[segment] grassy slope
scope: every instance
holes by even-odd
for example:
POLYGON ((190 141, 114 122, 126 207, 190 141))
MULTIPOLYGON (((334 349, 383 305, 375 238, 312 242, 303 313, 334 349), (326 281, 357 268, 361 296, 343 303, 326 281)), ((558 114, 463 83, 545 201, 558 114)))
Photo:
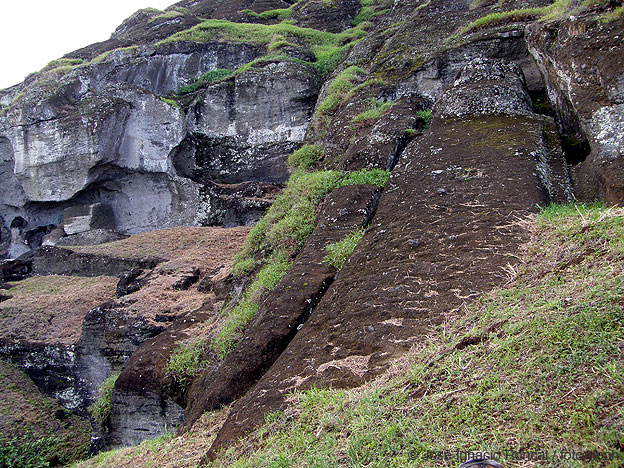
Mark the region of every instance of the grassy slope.
MULTIPOLYGON (((509 466, 532 467, 624 466, 624 421, 623 417, 624 393, 624 277, 624 209, 555 207, 545 210, 531 226, 534 234, 518 266, 509 268, 509 282, 457 314, 449 315, 445 323, 431 334, 430 339, 399 362, 387 374, 361 388, 347 391, 319 389, 293 396, 291 409, 285 414, 267 415, 267 423, 254 435, 216 460, 213 467, 425 467, 458 466, 458 460, 433 461, 428 452, 447 450, 547 450, 551 457, 556 450, 613 451, 621 458, 602 463, 574 460, 512 462, 511 457, 501 457, 509 466)), ((150 466, 158 458, 158 466, 174 466, 184 457, 185 466, 194 466, 205 448, 206 437, 200 446, 192 442, 194 430, 211 433, 201 424, 188 435, 163 442, 145 459, 146 446, 124 449, 84 463, 80 467, 125 466, 132 460, 140 460, 134 466, 150 466)), ((211 416, 221 420, 223 412, 211 416)))
POLYGON ((82 324, 85 315, 88 311, 106 301, 114 298, 118 278, 105 276, 91 277, 55 276, 35 276, 15 283, 5 293, 12 298, 0 303, 0 336, 16 340, 42 341, 51 344, 61 343, 70 344, 76 343, 80 337, 82 324))
MULTIPOLYGON (((90 440, 91 426, 87 420, 65 410, 53 399, 42 394, 30 379, 21 371, 8 364, 0 361, 0 437, 0 453, 6 448, 7 441, 15 441, 15 445, 23 447, 25 441, 31 439, 52 438, 50 446, 40 454, 46 459, 51 459, 56 456, 61 463, 67 463, 80 458, 86 456, 90 440)), ((0 466, 3 458, 0 454, 0 466)))

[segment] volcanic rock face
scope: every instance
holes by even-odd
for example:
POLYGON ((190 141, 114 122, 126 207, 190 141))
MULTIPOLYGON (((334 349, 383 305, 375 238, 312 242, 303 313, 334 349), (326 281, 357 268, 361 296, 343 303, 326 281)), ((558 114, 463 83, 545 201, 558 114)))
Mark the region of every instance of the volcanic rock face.
POLYGON ((245 195, 232 207, 222 189, 214 190, 214 183, 252 182, 264 199, 288 178, 284 160, 303 140, 318 92, 317 72, 309 66, 296 63, 281 63, 268 66, 265 70, 251 71, 209 88, 199 96, 187 115, 172 101, 164 102, 159 95, 173 92, 207 72, 218 69, 234 70, 259 56, 259 48, 245 44, 172 42, 126 50, 115 50, 88 64, 71 70, 52 85, 41 79, 25 85, 25 93, 14 92, 5 115, 0 118, 0 157, 7 176, 2 178, 3 194, 7 199, 0 205, 0 215, 4 220, 3 239, 6 256, 16 256, 41 243, 41 237, 61 223, 63 210, 71 206, 101 202, 112 207, 117 233, 129 234, 157 228, 199 224, 244 224, 257 221, 267 203, 245 203, 245 195), (239 212, 234 216, 227 216, 233 210, 239 212))
MULTIPOLYGON (((26 281, 9 286, 14 294, 46 281, 106 283, 105 294, 84 307, 53 308, 63 300, 47 297, 48 334, 21 335, 16 324, 40 317, 16 298, 2 297, 0 355, 25 370, 37 385, 69 408, 82 410, 97 397, 100 382, 119 371, 103 436, 105 446, 136 444, 183 423, 188 429, 206 412, 233 404, 208 456, 253 430, 269 412, 286 408, 288 393, 318 386, 355 387, 379 375, 445 317, 503 280, 505 272, 527 235, 523 222, 542 204, 580 199, 624 203, 624 97, 621 48, 624 19, 599 20, 609 5, 574 6, 553 20, 548 0, 398 2, 386 0, 369 5, 351 0, 192 1, 181 2, 166 12, 142 10, 124 22, 107 41, 76 51, 11 89, 0 92, 0 256, 20 259, 2 264, 3 281, 26 281), (356 176, 381 170, 391 172, 387 186, 361 183, 330 188, 316 205, 279 225, 282 233, 311 224, 304 239, 284 238, 288 248, 302 241, 276 285, 258 294, 257 314, 236 328, 235 349, 221 357, 213 345, 235 305, 270 260, 262 229, 253 230, 246 247, 252 268, 232 274, 232 256, 241 246, 248 229, 178 228, 193 225, 251 226, 262 217, 293 172, 285 161, 305 142, 320 160, 304 161, 303 171, 337 170, 356 176), (183 386, 171 376, 169 360, 180 348, 202 339, 201 359, 183 386), (325 250, 363 228, 367 231, 341 270, 329 265, 325 250), (72 336, 57 337, 61 323, 71 323, 72 336), (527 8, 526 14, 493 15, 527 8), (153 229, 171 228, 143 240, 153 229)), ((298 206, 295 198, 275 204, 282 212, 298 206)), ((44 288, 32 293, 35 298, 55 293, 44 288)))
POLYGON ((527 39, 530 49, 546 79, 549 100, 554 104, 562 134, 579 142, 575 151, 575 163, 581 163, 575 173, 575 183, 578 195, 584 199, 600 198, 609 203, 622 203, 624 194, 621 175, 624 150, 624 138, 622 128, 624 121, 624 76, 621 65, 621 24, 617 22, 606 23, 598 22, 590 16, 566 18, 555 30, 552 26, 533 24, 527 30, 527 39))

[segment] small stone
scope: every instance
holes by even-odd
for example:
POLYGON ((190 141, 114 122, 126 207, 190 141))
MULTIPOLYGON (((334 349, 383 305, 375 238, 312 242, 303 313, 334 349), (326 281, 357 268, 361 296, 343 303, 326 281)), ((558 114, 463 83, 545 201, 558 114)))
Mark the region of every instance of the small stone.
POLYGON ((451 235, 447 237, 448 240, 453 241, 457 239, 459 237, 456 235, 451 235))
POLYGON ((443 188, 439 188, 437 191, 438 194, 441 195, 446 195, 448 192, 443 188))
POLYGON ((374 332, 375 330, 376 329, 372 326, 369 326, 368 329, 370 332, 374 332))
POLYGON ((421 243, 419 239, 411 239, 408 241, 408 245, 414 248, 418 248, 419 247, 421 243))

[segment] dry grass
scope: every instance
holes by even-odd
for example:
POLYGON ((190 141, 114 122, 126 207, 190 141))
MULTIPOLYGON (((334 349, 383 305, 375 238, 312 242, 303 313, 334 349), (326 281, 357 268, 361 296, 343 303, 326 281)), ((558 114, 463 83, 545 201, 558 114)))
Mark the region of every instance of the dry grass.
POLYGON ((172 260, 183 261, 198 266, 203 272, 211 268, 215 264, 229 263, 234 254, 240 249, 250 229, 246 227, 229 228, 209 227, 180 227, 147 232, 134 235, 122 240, 91 246, 78 246, 70 247, 73 251, 120 257, 141 257, 152 256, 172 260))
POLYGON ((88 311, 106 301, 115 297, 117 278, 104 276, 89 278, 83 277, 45 276, 28 278, 16 284, 6 292, 12 298, 0 304, 0 324, 1 336, 13 340, 26 340, 51 344, 75 344, 80 337, 82 324, 85 315, 88 311))

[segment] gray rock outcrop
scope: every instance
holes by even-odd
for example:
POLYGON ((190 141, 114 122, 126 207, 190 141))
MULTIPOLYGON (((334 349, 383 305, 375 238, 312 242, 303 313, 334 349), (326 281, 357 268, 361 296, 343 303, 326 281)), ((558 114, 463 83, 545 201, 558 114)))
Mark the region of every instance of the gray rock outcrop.
POLYGON ((64 209, 101 203, 111 207, 115 232, 130 234, 158 228, 203 224, 245 224, 255 222, 268 206, 267 200, 287 179, 286 158, 303 140, 318 92, 317 72, 310 66, 300 63, 276 63, 242 73, 197 93, 185 112, 175 101, 160 97, 194 81, 204 73, 218 69, 234 70, 256 58, 262 52, 258 47, 242 43, 194 43, 173 41, 161 44, 114 50, 86 64, 61 71, 50 70, 11 90, 3 96, 3 114, 0 118, 0 170, 6 175, 1 180, 0 215, 2 219, 0 253, 7 257, 15 257, 41 244, 42 238, 62 222, 64 209), (252 182, 253 201, 228 186, 252 182))

